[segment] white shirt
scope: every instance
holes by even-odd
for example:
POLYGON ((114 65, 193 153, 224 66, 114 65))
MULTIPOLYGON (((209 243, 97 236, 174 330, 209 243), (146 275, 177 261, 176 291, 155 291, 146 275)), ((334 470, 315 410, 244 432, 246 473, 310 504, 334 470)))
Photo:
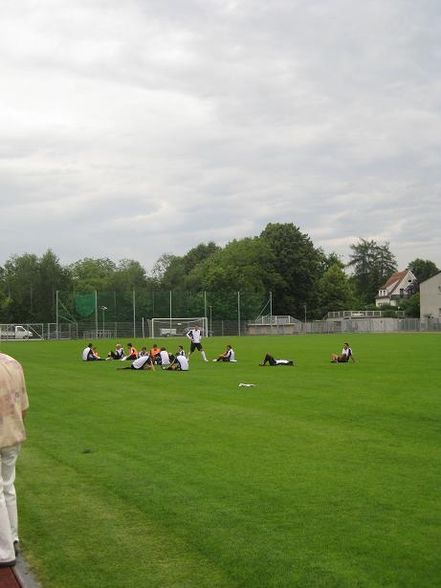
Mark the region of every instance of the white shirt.
POLYGON ((132 363, 133 368, 137 369, 141 369, 144 365, 149 359, 149 355, 144 355, 134 360, 132 363))
POLYGON ((169 365, 170 363, 170 358, 168 353, 166 350, 162 350, 161 352, 160 350, 161 365, 169 365))
POLYGON ((188 359, 184 356, 180 355, 176 357, 176 359, 180 365, 180 369, 183 371, 188 371, 189 369, 189 364, 188 359))
POLYGON ((83 350, 82 355, 82 359, 87 362, 89 354, 91 352, 91 348, 88 346, 83 350))
POLYGON ((352 353, 352 351, 350 347, 347 347, 342 349, 341 355, 344 355, 348 357, 348 358, 351 357, 352 353))
POLYGON ((201 331, 198 329, 193 329, 189 331, 186 336, 189 339, 194 343, 200 343, 202 336, 201 331))

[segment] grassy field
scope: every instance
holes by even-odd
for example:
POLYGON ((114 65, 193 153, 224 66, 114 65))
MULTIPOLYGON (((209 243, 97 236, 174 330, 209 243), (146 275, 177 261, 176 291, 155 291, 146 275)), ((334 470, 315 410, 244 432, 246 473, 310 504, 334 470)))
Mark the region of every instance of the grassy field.
MULTIPOLYGON (((329 353, 342 349, 343 337, 327 336, 214 338, 204 343, 211 359, 232 342, 239 360, 237 364, 203 363, 198 353, 193 356, 189 373, 116 371, 117 362, 80 362, 81 342, 3 343, 0 350, 19 359, 25 368, 31 405, 27 421, 28 437, 18 463, 17 484, 24 554, 45 588, 216 587, 440 587, 441 569, 441 468, 441 335, 429 334, 352 335, 349 340, 358 363, 345 365, 330 364, 329 353), (257 367, 265 352, 296 361, 296 367, 257 367), (252 388, 237 387, 242 382, 257 384, 252 388)), ((99 351, 104 355, 115 342, 101 342, 99 351)), ((172 349, 180 341, 167 341, 172 349)))

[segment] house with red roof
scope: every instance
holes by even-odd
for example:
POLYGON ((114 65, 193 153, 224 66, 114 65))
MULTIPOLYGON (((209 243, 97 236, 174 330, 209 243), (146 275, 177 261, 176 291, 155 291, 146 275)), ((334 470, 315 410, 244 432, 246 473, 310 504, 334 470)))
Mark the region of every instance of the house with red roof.
POLYGON ((378 294, 375 299, 377 307, 388 305, 393 306, 398 306, 403 299, 408 298, 417 292, 418 283, 417 279, 411 270, 407 269, 396 273, 389 277, 385 284, 379 288, 378 294))

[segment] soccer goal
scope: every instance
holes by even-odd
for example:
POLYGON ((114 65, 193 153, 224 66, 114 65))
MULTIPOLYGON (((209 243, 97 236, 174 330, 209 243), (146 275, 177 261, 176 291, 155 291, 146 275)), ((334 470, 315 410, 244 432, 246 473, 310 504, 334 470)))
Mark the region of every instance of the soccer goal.
POLYGON ((151 338, 166 337, 185 336, 188 331, 193 327, 197 325, 200 327, 203 336, 208 336, 208 321, 207 317, 194 317, 174 318, 167 317, 169 318, 153 318, 151 322, 151 338))

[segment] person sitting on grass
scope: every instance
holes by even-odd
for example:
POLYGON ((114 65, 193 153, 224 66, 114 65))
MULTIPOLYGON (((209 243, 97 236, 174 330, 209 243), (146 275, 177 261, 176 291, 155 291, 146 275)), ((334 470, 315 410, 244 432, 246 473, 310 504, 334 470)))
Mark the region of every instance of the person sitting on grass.
POLYGON ((352 350, 349 345, 349 343, 345 342, 342 350, 340 355, 336 354, 332 354, 331 357, 331 363, 348 363, 350 358, 352 362, 356 362, 353 355, 352 350))
POLYGON ((112 360, 121 360, 125 355, 123 347, 119 344, 116 344, 114 352, 112 349, 108 354, 107 357, 108 360, 114 359, 112 360))
POLYGON ((184 349, 182 345, 178 345, 177 351, 176 351, 175 355, 178 356, 182 356, 186 357, 186 354, 184 349))
POLYGON ((128 354, 121 359, 123 360, 128 360, 132 361, 138 358, 138 353, 136 348, 130 342, 127 344, 128 348, 128 354))
POLYGON ((184 355, 177 355, 170 364, 170 365, 162 369, 164 369, 174 371, 188 371, 189 369, 189 362, 186 356, 184 355))
POLYGON ((235 353, 231 345, 227 345, 224 353, 220 355, 215 359, 212 360, 215 362, 234 362, 238 361, 235 358, 235 353))
POLYGON ((85 361, 97 361, 98 359, 94 354, 94 348, 92 343, 88 343, 88 345, 83 349, 82 354, 82 360, 85 361))
POLYGON ((156 343, 154 343, 149 353, 153 361, 156 363, 160 353, 160 349, 156 343))
POLYGON ((92 350, 95 360, 97 360, 101 361, 102 359, 99 355, 98 351, 96 346, 94 346, 92 350))
POLYGON ((134 370, 155 370, 154 363, 149 354, 142 356, 133 360, 130 366, 116 368, 119 370, 131 369, 134 370))
POLYGON ((267 366, 265 365, 274 366, 294 366, 294 364, 293 360, 277 359, 274 358, 271 354, 267 353, 264 358, 263 362, 260 363, 259 366, 267 366))
POLYGON ((171 364, 174 358, 174 356, 170 356, 168 352, 165 347, 161 347, 159 355, 157 357, 157 361, 158 365, 161 365, 163 369, 171 364))

